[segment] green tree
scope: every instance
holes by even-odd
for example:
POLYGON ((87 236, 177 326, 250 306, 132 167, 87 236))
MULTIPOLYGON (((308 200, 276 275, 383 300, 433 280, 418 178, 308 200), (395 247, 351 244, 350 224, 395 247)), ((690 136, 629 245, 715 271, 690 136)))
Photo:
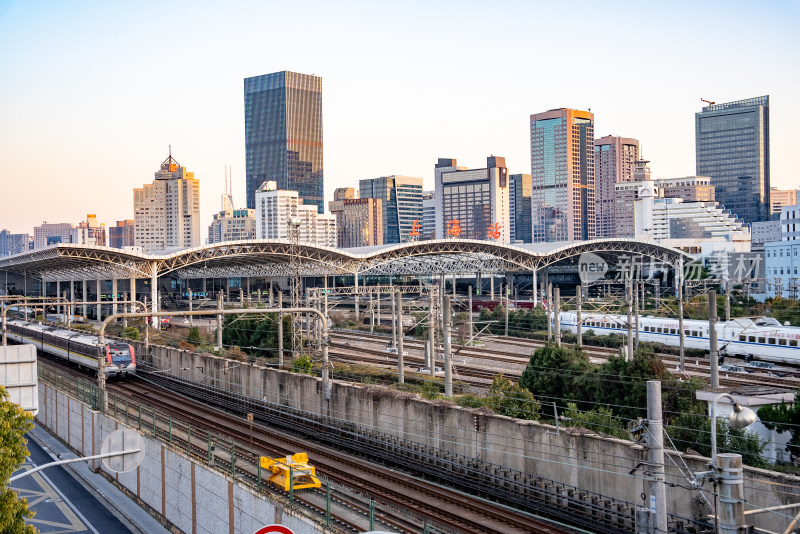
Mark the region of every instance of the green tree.
POLYGON ((537 398, 567 399, 580 400, 580 393, 583 375, 590 369, 590 363, 588 357, 580 348, 572 348, 564 346, 558 346, 553 342, 549 342, 534 352, 520 378, 519 386, 530 391, 537 398))
POLYGON ((187 342, 188 342, 194 345, 200 345, 203 341, 200 334, 199 328, 195 326, 189 329, 187 338, 187 342))
POLYGON ((13 472, 17 470, 29 454, 26 446, 27 441, 23 435, 33 429, 31 414, 25 411, 18 405, 10 401, 4 387, 0 386, 0 483, 0 534, 34 534, 38 531, 32 526, 25 524, 25 520, 33 517, 34 513, 28 509, 26 499, 18 497, 15 491, 7 487, 8 481, 13 472))
MULTIPOLYGON (((693 449, 703 456, 711 457, 711 419, 704 413, 685 413, 674 418, 671 424, 667 426, 667 433, 678 450, 693 449)), ((741 454, 743 463, 753 467, 765 468, 770 465, 762 455, 765 444, 757 435, 749 432, 745 429, 733 429, 723 418, 717 418, 717 453, 734 453, 741 454)))
POLYGON ((488 406, 494 410, 498 414, 516 418, 532 420, 538 420, 541 408, 540 404, 529 390, 521 387, 502 375, 502 373, 495 376, 489 389, 488 398, 488 406))
MULTIPOLYGON (((277 314, 269 314, 265 317, 227 316, 224 321, 222 339, 224 345, 241 347, 248 354, 261 357, 268 356, 277 357, 278 339, 278 319, 277 314)), ((283 318, 283 341, 284 347, 291 348, 292 317, 287 313, 283 318)))
POLYGON ((787 431, 790 433, 791 437, 786 447, 793 461, 800 456, 800 417, 800 390, 795 392, 795 402, 787 404, 783 402, 778 405, 765 405, 758 409, 757 414, 762 423, 770 430, 787 431))

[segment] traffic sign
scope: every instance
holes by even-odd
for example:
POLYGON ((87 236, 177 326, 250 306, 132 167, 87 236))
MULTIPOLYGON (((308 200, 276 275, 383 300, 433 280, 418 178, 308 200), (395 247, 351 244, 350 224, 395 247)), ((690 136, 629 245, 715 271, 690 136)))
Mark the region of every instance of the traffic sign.
POLYGON ((295 534, 292 530, 282 525, 272 524, 274 525, 268 525, 258 530, 253 534, 295 534))

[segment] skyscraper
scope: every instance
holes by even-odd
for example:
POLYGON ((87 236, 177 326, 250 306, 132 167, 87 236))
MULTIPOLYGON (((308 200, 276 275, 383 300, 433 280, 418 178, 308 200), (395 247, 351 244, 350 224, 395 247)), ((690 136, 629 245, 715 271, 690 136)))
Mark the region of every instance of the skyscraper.
POLYGON ((199 181, 194 178, 194 173, 181 166, 170 154, 155 174, 155 178, 152 184, 144 184, 142 188, 134 188, 134 242, 145 254, 154 254, 194 247, 201 245, 199 205, 199 181))
POLYGON ((531 174, 514 174, 509 176, 510 182, 510 215, 511 237, 512 241, 521 241, 525 243, 532 242, 531 199, 531 174))
POLYGON ((562 108, 531 115, 530 119, 531 137, 532 216, 533 242, 584 240, 596 237, 595 224, 594 140, 593 117, 591 112, 562 108))
POLYGON ((285 71, 244 79, 247 208, 255 208, 255 191, 264 181, 276 181, 280 190, 296 191, 306 204, 316 204, 319 213, 323 213, 323 147, 321 77, 285 71))
POLYGON ((382 200, 383 212, 383 240, 384 244, 403 243, 409 241, 409 234, 412 230, 415 219, 418 223, 420 231, 422 230, 423 216, 423 205, 422 178, 397 175, 393 175, 371 179, 363 179, 359 181, 359 198, 374 198, 382 200))
POLYGON ((594 141, 595 179, 595 187, 596 237, 616 237, 615 206, 615 184, 634 181, 636 163, 639 159, 639 142, 635 139, 608 135, 594 141))
POLYGON ((769 111, 769 96, 762 96, 745 100, 706 106, 695 115, 696 139, 696 175, 711 177, 711 185, 715 186, 717 200, 739 218, 747 222, 766 221, 770 219, 769 111))

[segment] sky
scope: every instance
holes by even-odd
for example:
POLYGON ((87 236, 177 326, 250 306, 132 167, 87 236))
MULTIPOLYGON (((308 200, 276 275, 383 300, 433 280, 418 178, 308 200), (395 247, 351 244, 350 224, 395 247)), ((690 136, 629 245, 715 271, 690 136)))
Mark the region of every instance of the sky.
POLYGON ((530 173, 529 115, 562 106, 593 111, 596 137, 612 134, 639 139, 644 158, 650 160, 654 178, 694 175, 694 114, 702 109, 701 97, 719 103, 770 94, 771 180, 779 188, 800 188, 800 171, 791 158, 800 143, 796 119, 800 114, 800 0, 769 1, 573 2, 504 1, 304 2, 146 2, 0 0, 0 228, 27 233, 43 221, 79 223, 91 212, 108 225, 133 217, 133 189, 149 182, 169 152, 200 181, 203 236, 224 191, 226 164, 231 168, 234 203, 240 208, 245 202, 243 78, 283 70, 322 76, 325 193, 326 205, 336 187, 358 187, 358 179, 397 174, 423 177, 425 189, 433 189, 434 164, 439 157, 457 158, 459 165, 484 168, 488 155, 505 156, 510 173, 530 173))

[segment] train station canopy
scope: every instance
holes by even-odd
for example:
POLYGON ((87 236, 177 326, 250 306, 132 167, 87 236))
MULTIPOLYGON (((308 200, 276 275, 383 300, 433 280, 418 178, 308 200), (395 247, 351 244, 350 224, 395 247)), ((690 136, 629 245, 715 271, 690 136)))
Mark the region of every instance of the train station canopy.
POLYGON ((84 280, 122 278, 150 278, 167 275, 179 278, 205 278, 286 276, 299 271, 302 276, 345 275, 427 275, 531 271, 562 262, 575 262, 583 254, 592 253, 607 259, 638 257, 673 267, 681 260, 687 261, 692 258, 682 251, 646 241, 623 239, 599 239, 583 241, 507 245, 490 241, 459 239, 442 239, 347 249, 337 249, 283 240, 253 240, 216 243, 160 255, 150 255, 109 247, 60 244, 0 259, 0 270, 48 281, 84 280))

